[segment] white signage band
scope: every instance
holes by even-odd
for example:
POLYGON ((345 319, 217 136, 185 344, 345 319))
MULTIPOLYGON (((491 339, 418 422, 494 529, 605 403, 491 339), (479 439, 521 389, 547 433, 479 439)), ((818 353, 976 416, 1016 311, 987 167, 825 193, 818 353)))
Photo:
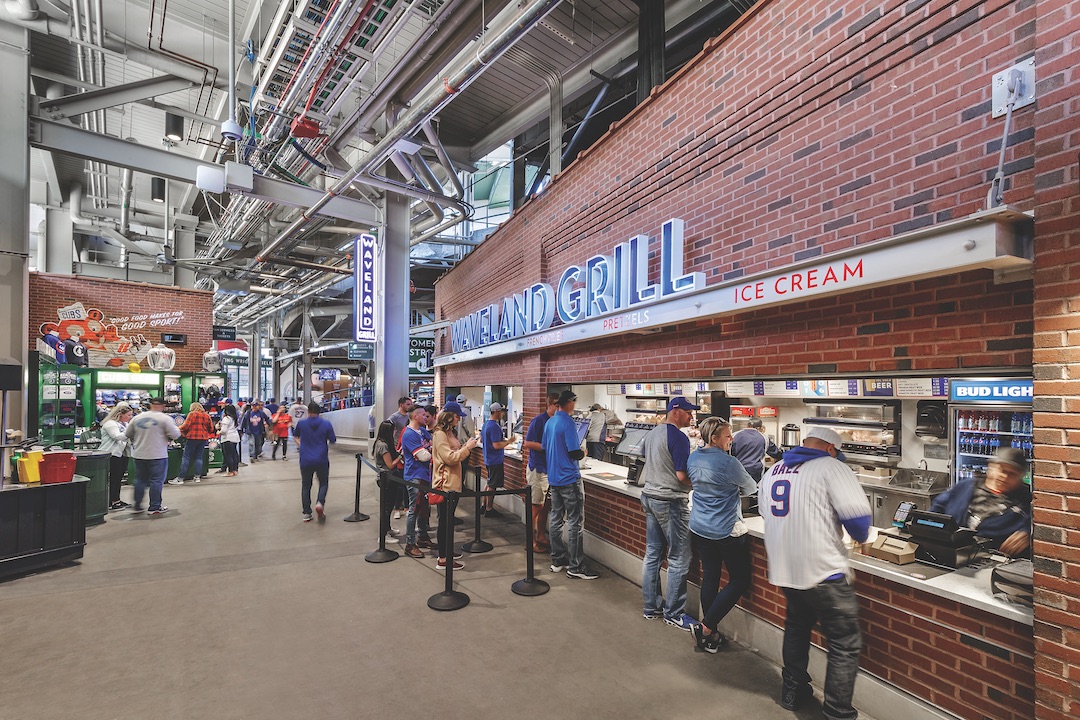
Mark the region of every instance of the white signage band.
MULTIPOLYGON (((678 229, 678 267, 674 267, 674 254, 659 287, 635 284, 631 264, 619 269, 622 278, 629 278, 622 287, 635 286, 637 302, 600 314, 582 313, 583 319, 548 329, 536 329, 552 310, 552 295, 546 295, 543 313, 522 318, 527 332, 519 333, 517 310, 536 300, 526 295, 541 286, 551 293, 552 287, 539 282, 520 296, 510 297, 511 335, 493 329, 503 325, 508 301, 503 301, 501 317, 495 304, 452 324, 480 341, 477 346, 453 339, 454 352, 434 358, 437 367, 658 328, 745 311, 980 268, 990 268, 1008 272, 1032 268, 1031 249, 1017 230, 1017 224, 1030 222, 1030 216, 1004 206, 828 255, 811 261, 791 265, 780 272, 773 271, 704 288, 700 273, 681 274, 681 220, 678 229), (646 300, 642 290, 652 290, 653 300, 646 300)), ((568 310, 599 306, 604 290, 590 292, 587 287, 567 291, 568 310)), ((562 273, 564 279, 574 270, 584 272, 576 266, 562 273)), ((643 236, 618 246, 626 247, 643 236)), ((637 254, 647 258, 647 249, 637 254)))

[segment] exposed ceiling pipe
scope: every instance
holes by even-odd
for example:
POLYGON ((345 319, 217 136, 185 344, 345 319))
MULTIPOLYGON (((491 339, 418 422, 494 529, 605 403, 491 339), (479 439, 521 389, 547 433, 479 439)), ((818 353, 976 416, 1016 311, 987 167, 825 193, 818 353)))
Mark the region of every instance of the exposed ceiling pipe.
POLYGON ((12 17, 20 20, 29 21, 36 19, 39 12, 37 4, 34 0, 6 0, 3 4, 4 8, 12 17))
POLYGON ((305 269, 316 270, 321 272, 332 273, 349 276, 353 276, 353 269, 334 265, 328 265, 301 260, 294 258, 266 257, 261 261, 270 264, 283 265, 305 269))
POLYGON ((561 0, 534 0, 515 18, 498 31, 493 31, 489 42, 487 37, 481 37, 485 44, 476 48, 473 58, 460 69, 444 79, 444 86, 425 102, 417 103, 405 113, 392 130, 354 165, 313 205, 263 249, 263 254, 267 255, 290 239, 293 234, 309 222, 312 216, 348 187, 352 181, 362 175, 369 180, 371 170, 383 162, 398 141, 410 134, 424 122, 432 117, 480 75, 535 24, 550 12, 561 0))
POLYGON ((119 230, 121 234, 125 235, 129 232, 130 218, 130 205, 132 193, 133 177, 133 171, 129 168, 123 168, 121 175, 121 210, 119 230))
POLYGON ((446 171, 454 190, 454 196, 458 198, 464 198, 464 189, 459 178, 452 162, 432 124, 431 120, 426 120, 421 127, 425 136, 435 151, 438 158, 446 171))
MULTIPOLYGON (((243 132, 236 119, 236 55, 235 0, 228 0, 228 33, 227 46, 229 110, 228 118, 221 125, 220 132, 223 139, 227 141, 238 142, 243 138, 243 132)), ((164 28, 164 6, 162 24, 164 28)))
POLYGON ((81 40, 70 23, 54 19, 42 14, 36 19, 30 20, 22 19, 12 14, 6 4, 0 4, 0 19, 30 30, 66 41, 75 45, 96 50, 102 50, 109 55, 200 84, 204 80, 202 71, 168 57, 164 54, 129 44, 111 33, 105 31, 105 48, 99 48, 94 42, 81 40))
POLYGON ((82 215, 81 206, 83 193, 83 189, 81 183, 74 183, 69 192, 69 213, 71 221, 74 225, 88 226, 93 225, 92 221, 82 215))
POLYGON ((352 305, 338 304, 340 305, 330 305, 313 308, 310 312, 311 317, 318 317, 335 316, 343 314, 351 314, 354 310, 352 305))
MULTIPOLYGON (((464 46, 475 37, 472 24, 458 35, 458 30, 482 8, 482 0, 466 0, 465 4, 452 13, 446 22, 432 22, 413 44, 410 54, 421 50, 421 55, 412 62, 397 61, 380 84, 339 128, 337 138, 333 143, 334 149, 341 150, 350 142, 357 129, 366 131, 378 114, 382 112, 388 103, 410 79, 412 75, 402 72, 407 68, 427 68, 429 77, 435 77, 439 66, 433 66, 431 61, 438 49, 446 45, 430 41, 437 32, 442 37, 450 38, 449 42, 464 46)), ((485 20, 481 16, 479 25, 485 20)), ((450 7, 453 3, 447 3, 446 7, 450 7)), ((455 46, 454 55, 458 54, 455 46)))

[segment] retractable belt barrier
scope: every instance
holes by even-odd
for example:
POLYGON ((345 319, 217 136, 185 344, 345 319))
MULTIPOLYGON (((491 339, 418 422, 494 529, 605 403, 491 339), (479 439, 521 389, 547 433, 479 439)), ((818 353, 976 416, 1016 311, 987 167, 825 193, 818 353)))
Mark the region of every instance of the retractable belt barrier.
MULTIPOLYGON (((380 471, 378 482, 380 489, 380 522, 379 547, 364 558, 369 562, 376 563, 390 562, 400 557, 398 552, 386 548, 386 536, 390 529, 390 517, 393 502, 392 488, 397 484, 416 488, 422 493, 431 493, 445 498, 447 517, 442 530, 450 536, 443 538, 443 547, 450 549, 446 561, 444 590, 428 598, 428 608, 443 611, 457 610, 468 605, 470 598, 466 593, 453 589, 453 517, 462 493, 437 490, 428 484, 409 481, 385 471, 380 471)), ((492 545, 481 540, 479 510, 482 496, 522 495, 526 508, 526 518, 532 518, 531 487, 526 488, 476 491, 476 509, 474 541, 462 545, 462 549, 475 555, 492 549, 492 545)), ((513 593, 524 596, 539 596, 549 591, 550 587, 547 582, 535 578, 532 526, 531 522, 526 522, 526 577, 516 581, 510 586, 513 593)), ((479 469, 476 470, 477 488, 479 488, 479 469)), ((358 460, 365 462, 358 454, 358 460)))
POLYGON ((364 458, 363 454, 356 453, 357 464, 354 509, 353 513, 343 519, 346 522, 359 522, 369 520, 370 516, 360 512, 361 480, 363 465, 366 465, 378 474, 379 470, 364 458))

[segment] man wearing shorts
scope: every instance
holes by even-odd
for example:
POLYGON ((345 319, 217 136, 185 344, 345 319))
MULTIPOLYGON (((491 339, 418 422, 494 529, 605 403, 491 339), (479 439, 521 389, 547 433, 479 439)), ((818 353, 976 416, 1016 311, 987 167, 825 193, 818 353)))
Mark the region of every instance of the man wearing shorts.
POLYGON ((547 395, 547 411, 533 417, 528 427, 522 447, 528 451, 527 481, 532 490, 531 499, 534 551, 547 553, 550 549, 550 540, 548 534, 548 519, 550 504, 548 497, 548 485, 546 460, 541 443, 544 427, 549 419, 554 415, 557 409, 558 393, 547 395))
MULTIPOLYGON (((489 405, 490 418, 483 427, 482 436, 484 461, 488 471, 487 490, 497 490, 503 487, 505 478, 504 471, 504 449, 516 439, 513 433, 504 438, 502 427, 499 423, 504 415, 504 409, 500 403, 496 402, 489 405)), ((498 515, 494 508, 494 496, 489 496, 482 497, 481 514, 498 515)))

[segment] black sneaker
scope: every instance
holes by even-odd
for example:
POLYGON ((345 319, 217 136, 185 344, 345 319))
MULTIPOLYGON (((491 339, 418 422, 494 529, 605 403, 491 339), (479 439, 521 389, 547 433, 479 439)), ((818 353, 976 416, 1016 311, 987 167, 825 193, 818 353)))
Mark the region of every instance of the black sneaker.
POLYGON ((785 683, 782 687, 780 705, 785 709, 792 711, 798 710, 802 703, 813 697, 813 690, 811 686, 807 684, 793 686, 785 683))
POLYGON ((718 632, 714 632, 714 634, 706 639, 703 648, 707 653, 716 654, 719 650, 719 649, 725 646, 727 642, 726 638, 718 632))
POLYGON ((583 567, 580 571, 567 570, 567 578, 578 579, 591 580, 599 578, 599 574, 587 568, 583 567))
POLYGON ((140 513, 144 511, 143 507, 138 505, 135 505, 131 506, 130 510, 135 513, 140 513))

